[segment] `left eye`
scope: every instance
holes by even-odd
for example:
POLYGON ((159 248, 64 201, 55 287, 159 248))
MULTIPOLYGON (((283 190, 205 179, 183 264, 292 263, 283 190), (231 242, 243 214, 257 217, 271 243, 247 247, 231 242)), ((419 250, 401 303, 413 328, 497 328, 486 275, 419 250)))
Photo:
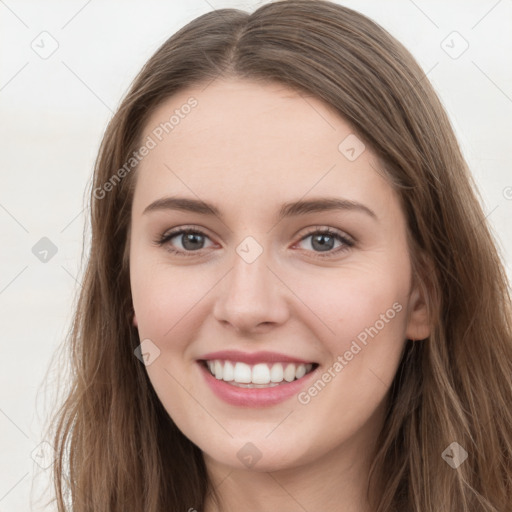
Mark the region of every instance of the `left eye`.
MULTIPOLYGON (((299 243, 304 243, 306 240, 311 239, 309 243, 310 247, 313 248, 314 252, 329 252, 336 253, 341 250, 345 250, 354 245, 352 241, 346 237, 336 232, 329 230, 317 230, 303 237, 299 243), (339 245, 335 247, 337 241, 339 245)), ((310 249, 307 246, 306 249, 310 249)))

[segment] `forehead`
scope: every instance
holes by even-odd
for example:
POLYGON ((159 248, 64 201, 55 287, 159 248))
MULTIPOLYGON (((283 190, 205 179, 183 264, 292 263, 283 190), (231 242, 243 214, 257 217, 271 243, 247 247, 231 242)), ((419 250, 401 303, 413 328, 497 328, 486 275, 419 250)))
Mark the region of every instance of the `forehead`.
MULTIPOLYGON (((337 152, 336 141, 346 130, 349 134, 351 129, 329 106, 317 98, 296 92, 279 83, 256 83, 244 80, 218 80, 208 85, 191 88, 180 92, 167 100, 155 110, 146 125, 145 133, 149 134, 160 126, 166 128, 165 124, 173 117, 172 128, 167 124, 168 133, 161 134, 165 139, 182 147, 184 151, 194 149, 196 144, 201 140, 204 149, 216 148, 220 151, 239 152, 241 156, 255 150, 265 151, 262 157, 269 153, 272 158, 276 158, 275 149, 280 145, 296 154, 306 151, 324 152, 328 144, 337 152), (191 108, 186 107, 192 97, 197 105, 191 108)), ((194 152, 194 157, 200 157, 201 153, 194 152)))
POLYGON ((165 101, 153 112, 144 129, 143 140, 152 139, 155 145, 139 164, 134 209, 143 209, 148 202, 166 194, 177 193, 222 201, 223 197, 229 198, 234 207, 242 208, 271 201, 283 202, 292 198, 300 198, 309 192, 313 195, 337 194, 355 200, 388 203, 391 199, 391 188, 376 170, 378 164, 370 150, 357 138, 351 126, 328 105, 318 98, 303 94, 277 83, 258 83, 242 80, 217 80, 212 83, 183 90, 165 101))

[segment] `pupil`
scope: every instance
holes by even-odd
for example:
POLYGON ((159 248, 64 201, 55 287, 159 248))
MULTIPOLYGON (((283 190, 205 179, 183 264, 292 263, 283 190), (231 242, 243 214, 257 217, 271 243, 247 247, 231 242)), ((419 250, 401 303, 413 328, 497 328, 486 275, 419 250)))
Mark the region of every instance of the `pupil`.
POLYGON ((326 251, 332 249, 333 247, 334 238, 328 235, 324 234, 320 234, 313 237, 312 242, 312 244, 315 249, 319 249, 321 251, 326 251), (318 241, 322 239, 327 239, 327 242, 318 241))
POLYGON ((200 246, 202 241, 201 239, 203 235, 190 233, 188 234, 183 235, 182 242, 183 246, 185 249, 194 250, 200 249, 202 247, 195 246, 194 243, 199 243, 200 246))

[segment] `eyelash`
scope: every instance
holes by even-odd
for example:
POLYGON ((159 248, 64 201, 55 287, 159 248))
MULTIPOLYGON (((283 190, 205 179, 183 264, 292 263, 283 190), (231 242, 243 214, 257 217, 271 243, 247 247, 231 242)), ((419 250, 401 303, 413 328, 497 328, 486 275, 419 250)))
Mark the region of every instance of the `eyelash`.
MULTIPOLYGON (((311 236, 316 234, 329 236, 334 238, 341 242, 344 244, 336 249, 328 251, 324 254, 322 252, 312 251, 317 258, 327 258, 332 257, 348 250, 355 245, 355 242, 351 239, 339 233, 328 228, 322 229, 317 228, 305 234, 299 241, 299 243, 311 236)), ((199 234, 202 236, 209 238, 204 232, 196 228, 181 228, 170 232, 164 232, 154 243, 158 246, 162 247, 173 238, 179 235, 190 234, 199 234)), ((178 256, 189 257, 195 256, 202 250, 192 251, 182 251, 169 246, 166 250, 178 256)))

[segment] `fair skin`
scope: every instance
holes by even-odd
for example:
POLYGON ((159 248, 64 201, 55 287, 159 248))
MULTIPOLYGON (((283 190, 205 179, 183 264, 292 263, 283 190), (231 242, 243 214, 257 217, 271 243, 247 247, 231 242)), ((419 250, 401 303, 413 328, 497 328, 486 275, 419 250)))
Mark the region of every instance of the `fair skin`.
POLYGON ((367 478, 376 438, 382 426, 386 398, 406 339, 424 339, 429 333, 425 307, 416 289, 411 286, 411 268, 406 239, 406 221, 395 192, 376 169, 379 164, 368 147, 352 162, 337 147, 354 130, 319 98, 301 96, 282 85, 227 79, 181 91, 157 107, 146 125, 143 140, 193 95, 199 103, 139 164, 132 208, 130 243, 130 275, 136 326, 141 340, 150 339, 161 353, 146 369, 159 399, 180 430, 202 450, 211 480, 222 500, 221 510, 208 498, 205 512, 245 510, 249 512, 313 510, 356 512, 371 512, 366 499, 367 478), (301 403, 296 395, 281 403, 264 407, 245 407, 224 402, 206 384, 197 359, 208 352, 231 349, 249 353, 263 350, 285 354, 318 363, 316 382, 367 328, 378 325, 378 333, 351 359, 309 403, 301 403), (277 219, 282 203, 320 198, 340 198, 365 205, 374 215, 359 209, 328 210, 277 219), (213 203, 222 216, 160 208, 143 213, 148 205, 168 195, 213 203), (180 234, 160 246, 153 242, 172 228, 191 227, 198 230, 194 247, 180 234), (320 248, 315 231, 328 229, 353 241, 352 247, 337 239, 326 253, 320 248), (264 251, 249 264, 235 249, 250 235, 264 251), (253 467, 246 466, 236 454, 250 441, 262 456, 253 467), (389 309, 393 311, 392 319, 376 324, 389 309), (189 257, 172 254, 169 248, 194 254, 189 257))

